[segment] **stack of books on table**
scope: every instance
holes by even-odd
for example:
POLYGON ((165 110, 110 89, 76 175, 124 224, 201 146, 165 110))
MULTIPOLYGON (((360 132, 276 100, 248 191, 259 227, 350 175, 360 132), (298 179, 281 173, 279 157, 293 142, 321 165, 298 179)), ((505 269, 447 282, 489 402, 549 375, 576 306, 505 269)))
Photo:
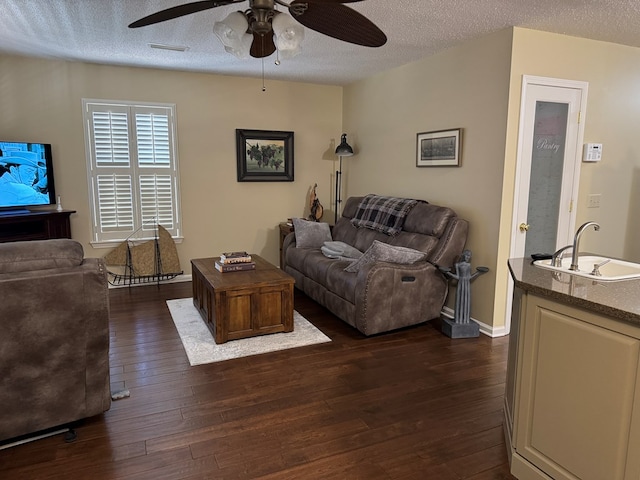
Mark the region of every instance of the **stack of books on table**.
POLYGON ((215 268, 222 273, 228 272, 252 270, 256 268, 255 262, 253 262, 250 254, 244 251, 240 251, 236 252, 226 252, 220 255, 220 259, 215 262, 215 268))

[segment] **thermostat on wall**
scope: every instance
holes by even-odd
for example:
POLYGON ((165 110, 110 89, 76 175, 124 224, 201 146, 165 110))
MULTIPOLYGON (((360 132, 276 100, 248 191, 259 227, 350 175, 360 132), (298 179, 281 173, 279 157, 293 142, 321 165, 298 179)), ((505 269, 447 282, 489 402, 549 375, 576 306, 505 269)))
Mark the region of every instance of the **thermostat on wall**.
POLYGON ((588 143, 584 145, 583 160, 585 162, 597 162, 601 160, 602 154, 602 144, 596 143, 588 143))

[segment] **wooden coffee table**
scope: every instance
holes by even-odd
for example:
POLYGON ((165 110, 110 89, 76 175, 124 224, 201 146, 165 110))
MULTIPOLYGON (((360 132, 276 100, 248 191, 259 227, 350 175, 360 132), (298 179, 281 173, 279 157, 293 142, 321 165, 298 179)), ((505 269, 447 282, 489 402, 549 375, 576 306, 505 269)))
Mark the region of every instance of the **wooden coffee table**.
POLYGON ((219 257, 198 259, 191 260, 192 272, 193 302, 213 335, 216 345, 231 340, 281 332, 291 332, 293 328, 293 296, 294 278, 253 253, 252 258, 256 265, 256 270, 220 273, 215 267, 215 262, 219 257))

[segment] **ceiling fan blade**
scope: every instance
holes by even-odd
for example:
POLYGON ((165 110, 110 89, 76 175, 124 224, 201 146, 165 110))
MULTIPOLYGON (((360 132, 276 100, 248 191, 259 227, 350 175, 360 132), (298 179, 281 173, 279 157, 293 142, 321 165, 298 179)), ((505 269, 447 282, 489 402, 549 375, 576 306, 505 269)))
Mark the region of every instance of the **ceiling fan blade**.
POLYGON ((198 12, 217 7, 245 0, 220 0, 216 1, 210 0, 204 0, 176 6, 152 14, 138 20, 128 25, 129 28, 137 28, 162 22, 198 12))
POLYGON ((276 49, 275 43, 274 41, 273 32, 269 32, 268 34, 261 35, 257 33, 253 33, 254 39, 252 43, 250 51, 250 55, 255 58, 260 58, 267 57, 274 53, 276 49))
POLYGON ((292 17, 305 26, 322 34, 350 43, 371 47, 380 47, 386 43, 387 37, 376 25, 361 14, 353 9, 341 4, 342 2, 327 0, 318 0, 314 1, 304 0, 293 0, 289 9, 292 17), (301 15, 296 15, 295 11, 298 4, 307 4, 306 10, 301 15))

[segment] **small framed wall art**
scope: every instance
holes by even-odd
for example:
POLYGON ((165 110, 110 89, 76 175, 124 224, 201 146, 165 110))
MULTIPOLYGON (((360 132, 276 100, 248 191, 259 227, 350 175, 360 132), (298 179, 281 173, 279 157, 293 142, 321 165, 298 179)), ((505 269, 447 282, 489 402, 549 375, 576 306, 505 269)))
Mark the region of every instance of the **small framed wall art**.
POLYGON ((461 152, 462 131, 461 127, 456 129, 417 133, 417 142, 416 153, 417 151, 416 164, 417 167, 446 166, 460 166, 461 152))
POLYGON ((294 133, 286 131, 269 131, 236 129, 237 157, 237 182, 294 181, 294 133))

